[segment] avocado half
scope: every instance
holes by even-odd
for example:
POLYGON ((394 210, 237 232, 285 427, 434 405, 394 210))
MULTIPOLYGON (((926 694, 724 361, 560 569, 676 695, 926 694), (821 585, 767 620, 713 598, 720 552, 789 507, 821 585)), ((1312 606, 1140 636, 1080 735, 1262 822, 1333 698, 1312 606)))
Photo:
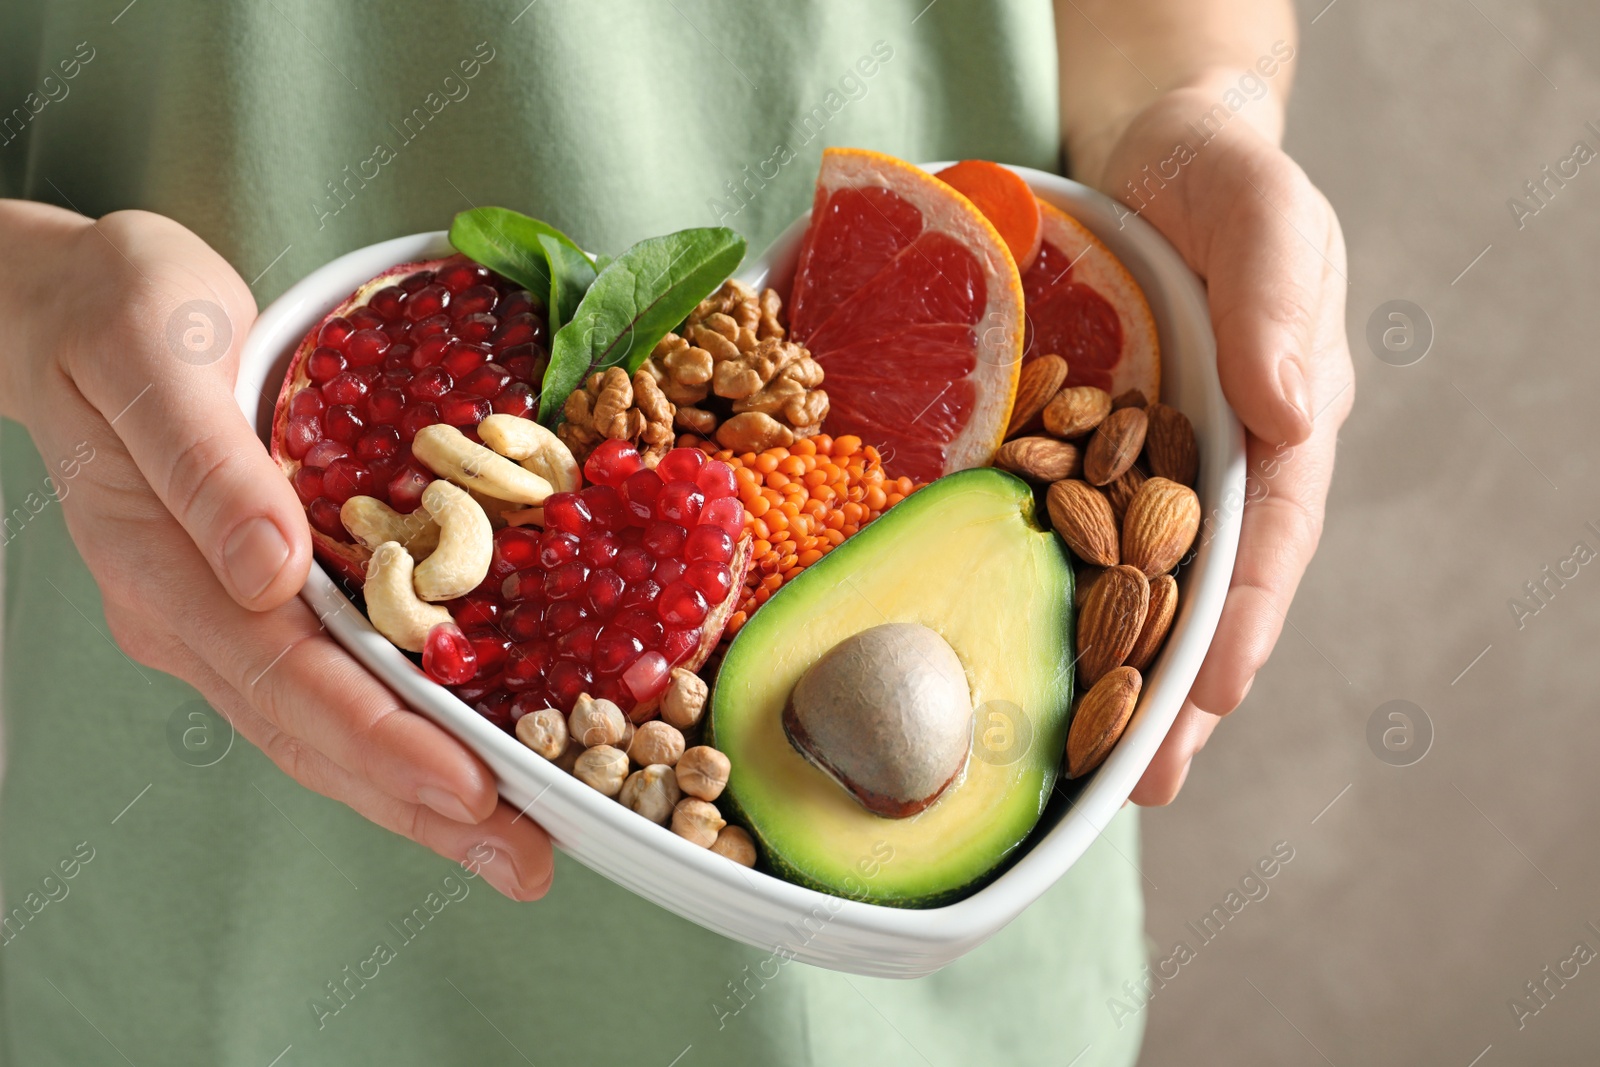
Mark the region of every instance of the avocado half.
POLYGON ((781 589, 741 629, 727 651, 716 680, 710 726, 713 741, 733 766, 725 795, 760 845, 765 861, 783 877, 832 894, 890 906, 925 907, 951 902, 980 888, 1033 830, 1051 794, 1066 742, 1073 684, 1073 574, 1067 550, 1057 535, 1036 521, 1033 490, 1016 476, 984 467, 948 475, 913 494, 781 589), (922 624, 936 631, 954 649, 965 670, 975 710, 973 747, 963 774, 931 805, 912 817, 897 819, 875 815, 790 745, 781 720, 791 692, 803 674, 839 641, 890 621, 922 624))

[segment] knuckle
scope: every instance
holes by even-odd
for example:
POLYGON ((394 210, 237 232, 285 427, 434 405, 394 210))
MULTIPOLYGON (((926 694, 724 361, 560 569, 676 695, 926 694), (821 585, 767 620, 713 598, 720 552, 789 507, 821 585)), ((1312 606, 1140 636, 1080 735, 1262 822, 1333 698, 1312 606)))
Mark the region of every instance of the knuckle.
POLYGON ((214 497, 225 490, 231 472, 239 457, 238 449, 228 434, 214 431, 203 435, 176 454, 171 471, 166 481, 165 497, 173 515, 186 525, 206 511, 220 512, 226 502, 214 497))

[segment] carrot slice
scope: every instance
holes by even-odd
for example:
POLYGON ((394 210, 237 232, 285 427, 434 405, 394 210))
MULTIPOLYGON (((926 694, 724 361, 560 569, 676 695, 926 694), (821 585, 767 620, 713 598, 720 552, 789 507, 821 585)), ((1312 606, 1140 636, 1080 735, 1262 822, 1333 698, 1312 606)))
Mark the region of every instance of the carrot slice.
POLYGON ((935 175, 971 200, 998 231, 1012 253, 1019 271, 1026 271, 1038 253, 1042 238, 1042 219, 1037 200, 1024 179, 999 164, 981 160, 966 160, 946 168, 935 175))

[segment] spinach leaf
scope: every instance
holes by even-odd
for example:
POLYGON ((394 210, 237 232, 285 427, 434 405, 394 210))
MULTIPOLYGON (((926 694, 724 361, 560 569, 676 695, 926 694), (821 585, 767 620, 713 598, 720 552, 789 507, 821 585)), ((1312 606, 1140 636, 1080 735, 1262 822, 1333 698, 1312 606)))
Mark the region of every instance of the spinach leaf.
POLYGON ((697 228, 639 241, 604 268, 584 296, 572 318, 555 334, 540 399, 539 420, 550 427, 559 423, 566 398, 593 373, 618 364, 633 374, 657 344, 738 267, 747 246, 743 237, 728 228, 697 228))
POLYGON ((485 206, 460 213, 454 218, 448 235, 452 245, 460 252, 533 292, 546 303, 552 333, 568 321, 597 272, 586 254, 566 235, 545 223, 509 209, 485 206))

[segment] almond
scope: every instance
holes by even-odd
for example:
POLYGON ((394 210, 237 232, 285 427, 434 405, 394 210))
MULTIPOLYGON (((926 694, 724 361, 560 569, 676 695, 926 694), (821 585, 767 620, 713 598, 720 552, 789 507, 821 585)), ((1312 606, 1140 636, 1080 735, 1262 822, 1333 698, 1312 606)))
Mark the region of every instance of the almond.
POLYGON ((1006 436, 1010 437, 1034 424, 1046 406, 1062 387, 1068 374, 1068 364, 1060 355, 1046 354, 1024 364, 1020 371, 1017 391, 1006 436))
POLYGON ((1192 423, 1181 411, 1164 404, 1156 403, 1146 408, 1148 427, 1145 446, 1150 469, 1155 475, 1192 487, 1198 471, 1198 447, 1192 423))
POLYGON ((1179 563, 1192 544, 1198 531, 1200 509, 1197 497, 1192 489, 1163 477, 1150 477, 1138 490, 1128 505, 1122 526, 1122 561, 1140 570, 1149 578, 1168 572, 1179 563))
POLYGON ((1149 598, 1145 621, 1135 645, 1125 661, 1126 665, 1144 672, 1163 644, 1174 618, 1178 601, 1178 593, 1175 579, 1170 575, 1162 575, 1150 581, 1149 598))
POLYGON ((1066 749, 1066 772, 1068 778, 1079 778, 1091 772, 1103 762, 1122 735, 1135 709, 1142 684, 1141 674, 1133 668, 1124 666, 1110 671, 1079 700, 1070 725, 1066 749))
POLYGON ((1112 399, 1112 411, 1119 410, 1125 407, 1147 408, 1148 401, 1143 391, 1137 388, 1132 388, 1121 393, 1112 399))
POLYGON ((1148 477, 1145 471, 1136 464, 1126 471, 1118 478, 1102 488, 1112 508, 1114 518, 1119 530, 1124 522, 1127 506, 1148 477))
POLYGON ((1035 481, 1049 483, 1072 477, 1079 472, 1079 450, 1075 445, 1044 436, 1019 437, 1003 444, 995 455, 995 466, 1035 481))
POLYGON ((1134 464, 1144 446, 1148 422, 1145 412, 1141 408, 1129 407, 1111 412, 1099 425, 1085 452, 1084 459, 1085 478, 1092 485, 1103 486, 1118 478, 1134 464))
POLYGON ((1073 438, 1087 433, 1096 428, 1111 412, 1111 398, 1104 390, 1091 386, 1062 388, 1043 409, 1044 428, 1055 437, 1073 438))
POLYGON ((1122 565, 1106 568, 1085 599, 1077 621, 1078 669, 1082 687, 1091 687, 1110 671, 1124 663, 1141 633, 1148 607, 1149 585, 1145 575, 1135 567, 1122 565))
POLYGON ((1102 494, 1083 481, 1070 479, 1054 482, 1047 492, 1047 507, 1053 526, 1074 553, 1084 562, 1101 566, 1113 566, 1119 562, 1119 553, 1117 528, 1110 505, 1102 494))

